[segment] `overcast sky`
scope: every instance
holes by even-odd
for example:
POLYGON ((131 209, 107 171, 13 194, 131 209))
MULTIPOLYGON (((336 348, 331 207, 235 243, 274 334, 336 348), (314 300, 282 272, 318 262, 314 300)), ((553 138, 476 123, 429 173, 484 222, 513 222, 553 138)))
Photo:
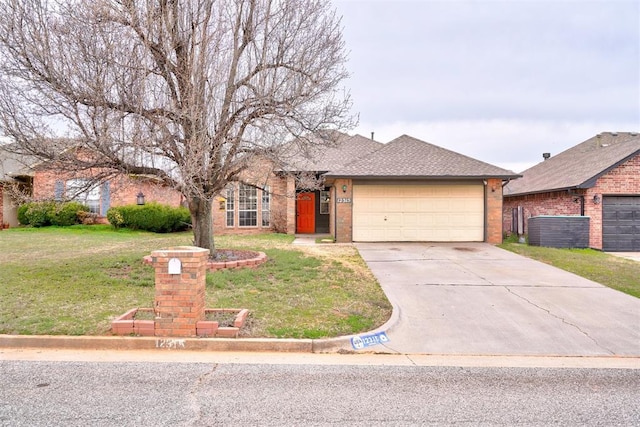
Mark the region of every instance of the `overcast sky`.
POLYGON ((351 132, 369 137, 374 131, 376 140, 386 142, 405 134, 514 171, 519 172, 541 161, 543 152, 556 154, 603 131, 640 131, 640 2, 636 0, 472 1, 411 1, 333 0, 342 21, 349 57, 350 78, 346 84, 353 98, 355 111, 360 117, 360 125, 351 132))

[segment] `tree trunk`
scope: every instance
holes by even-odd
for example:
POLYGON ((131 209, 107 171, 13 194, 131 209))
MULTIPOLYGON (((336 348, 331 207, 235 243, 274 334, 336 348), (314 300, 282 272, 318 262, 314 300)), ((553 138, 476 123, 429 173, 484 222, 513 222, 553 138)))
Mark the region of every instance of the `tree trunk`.
POLYGON ((198 247, 205 248, 210 250, 210 256, 214 256, 215 250, 213 229, 212 208, 212 200, 206 199, 199 197, 192 197, 189 202, 189 209, 191 214, 194 238, 194 245, 198 247))

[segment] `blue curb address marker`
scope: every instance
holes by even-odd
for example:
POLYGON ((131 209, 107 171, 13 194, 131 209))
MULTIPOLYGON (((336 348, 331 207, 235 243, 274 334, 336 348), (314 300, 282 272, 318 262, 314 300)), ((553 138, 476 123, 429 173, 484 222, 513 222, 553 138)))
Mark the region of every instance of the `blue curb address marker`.
POLYGON ((385 332, 379 332, 377 333, 351 337, 351 344, 354 349, 358 350, 375 345, 384 344, 390 341, 388 337, 385 332))

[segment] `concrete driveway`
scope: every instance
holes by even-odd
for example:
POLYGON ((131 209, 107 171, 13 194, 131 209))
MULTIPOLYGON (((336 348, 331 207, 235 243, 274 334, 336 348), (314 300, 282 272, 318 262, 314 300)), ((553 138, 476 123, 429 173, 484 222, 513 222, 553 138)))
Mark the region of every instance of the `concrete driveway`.
POLYGON ((386 344, 387 350, 402 353, 505 355, 640 356, 640 300, 575 275, 483 243, 358 243, 357 247, 361 255, 379 281, 394 307, 394 315, 387 331, 390 341, 386 344))

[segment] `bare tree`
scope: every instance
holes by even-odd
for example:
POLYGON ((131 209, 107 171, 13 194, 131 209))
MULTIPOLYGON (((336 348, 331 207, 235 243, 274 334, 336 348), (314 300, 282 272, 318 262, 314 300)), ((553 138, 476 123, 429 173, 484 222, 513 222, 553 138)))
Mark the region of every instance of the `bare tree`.
POLYGON ((99 179, 115 173, 154 174, 184 194, 192 216, 195 245, 213 250, 212 199, 230 182, 235 181, 260 158, 280 166, 296 150, 306 150, 310 145, 327 143, 327 139, 306 136, 329 130, 350 129, 355 119, 349 115, 350 98, 339 86, 347 76, 345 68, 346 57, 339 19, 327 0, 37 0, 3 0, 0 5, 0 125, 25 153, 56 162, 67 170, 100 170, 99 179), (63 149, 70 146, 88 149, 92 156, 77 156, 78 151, 63 149))

